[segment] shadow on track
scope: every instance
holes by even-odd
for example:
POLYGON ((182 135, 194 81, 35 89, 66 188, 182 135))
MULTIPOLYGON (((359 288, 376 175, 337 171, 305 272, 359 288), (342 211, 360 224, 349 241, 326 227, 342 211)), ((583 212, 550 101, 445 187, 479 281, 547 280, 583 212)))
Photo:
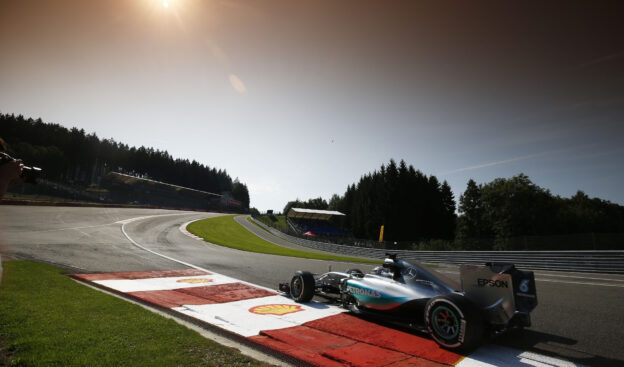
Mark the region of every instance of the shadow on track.
POLYGON ((602 357, 583 351, 578 350, 574 346, 578 344, 577 340, 571 338, 559 336, 528 329, 521 330, 512 330, 507 333, 492 338, 489 342, 499 345, 533 352, 582 364, 588 366, 602 366, 609 367, 624 366, 624 361, 602 357))

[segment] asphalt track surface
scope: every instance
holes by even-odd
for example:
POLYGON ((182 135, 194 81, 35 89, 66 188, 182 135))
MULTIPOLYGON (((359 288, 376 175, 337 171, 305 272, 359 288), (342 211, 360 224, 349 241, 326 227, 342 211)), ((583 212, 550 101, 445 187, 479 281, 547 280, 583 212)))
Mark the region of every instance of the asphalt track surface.
MULTIPOLYGON (((325 272, 330 264, 334 270, 352 268, 355 264, 292 258, 245 252, 227 248, 192 239, 181 232, 179 226, 190 221, 220 215, 209 213, 139 209, 45 207, 0 205, 0 250, 3 260, 8 258, 37 260, 55 264, 76 272, 103 272, 183 269, 187 267, 173 259, 191 264, 266 287, 275 288, 278 282, 288 280, 296 270, 306 269, 315 272, 325 272)), ((532 314, 533 326, 529 329, 498 337, 491 342, 523 350, 531 350, 591 366, 624 366, 624 311, 624 276, 598 274, 550 272, 536 271, 539 305, 532 314)), ((299 246, 279 239, 243 220, 238 221, 260 236, 279 244, 299 248, 299 246)), ((452 266, 440 266, 439 271, 457 279, 457 269, 452 266)), ((358 268, 367 271, 372 266, 357 264, 358 268)))

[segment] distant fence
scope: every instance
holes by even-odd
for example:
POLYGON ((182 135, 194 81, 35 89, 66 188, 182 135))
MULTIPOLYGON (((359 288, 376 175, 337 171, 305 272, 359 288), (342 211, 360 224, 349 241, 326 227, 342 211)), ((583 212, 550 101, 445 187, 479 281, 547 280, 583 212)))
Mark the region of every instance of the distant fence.
POLYGON ((273 234, 279 237, 303 246, 325 251, 347 255, 379 259, 383 259, 386 252, 398 253, 400 257, 409 261, 431 263, 462 264, 482 264, 486 262, 513 262, 517 267, 538 270, 574 271, 583 272, 595 272, 624 274, 624 251, 619 250, 607 251, 477 251, 431 251, 391 250, 338 244, 304 239, 286 234, 259 221, 252 218, 253 221, 273 234))

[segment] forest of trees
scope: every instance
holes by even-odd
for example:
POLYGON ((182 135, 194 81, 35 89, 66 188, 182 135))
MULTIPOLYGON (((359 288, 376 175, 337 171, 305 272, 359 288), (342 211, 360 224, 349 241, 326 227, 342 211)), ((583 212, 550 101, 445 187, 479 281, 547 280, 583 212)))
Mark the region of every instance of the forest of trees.
POLYGON ((291 207, 339 211, 347 215, 335 219, 337 225, 341 226, 357 238, 372 240, 378 239, 380 225, 385 225, 385 240, 390 241, 408 241, 419 244, 420 249, 496 250, 621 248, 624 231, 624 206, 588 196, 580 191, 570 198, 561 198, 536 185, 523 173, 508 179, 498 178, 489 183, 479 185, 472 179, 468 181, 466 190, 460 197, 456 216, 456 204, 450 188, 445 180, 441 185, 435 176, 427 176, 402 161, 397 165, 392 159, 388 165, 382 165, 380 170, 363 176, 357 184, 350 185, 343 196, 335 195, 328 201, 319 198, 303 201, 298 200, 289 202, 283 210, 286 215, 291 207))
POLYGON ((468 181, 466 190, 460 197, 457 239, 465 249, 475 250, 500 249, 521 249, 508 240, 522 236, 549 236, 567 234, 600 233, 624 233, 624 207, 598 198, 590 198, 580 190, 570 198, 561 198, 536 185, 523 173, 508 179, 498 178, 489 183, 478 185, 472 179, 468 181), (492 238, 494 242, 475 241, 475 239, 492 238))
POLYGON ((62 182, 69 182, 85 185, 95 184, 97 173, 114 171, 195 189, 219 194, 231 193, 232 197, 241 202, 246 209, 249 205, 249 192, 245 184, 231 178, 224 170, 209 167, 194 160, 182 159, 175 159, 167 152, 144 147, 132 147, 112 139, 100 139, 94 133, 88 134, 82 129, 68 129, 58 124, 45 123, 39 119, 25 118, 21 115, 7 114, 0 114, 0 136, 7 143, 8 153, 23 160, 27 164, 42 167, 46 179, 62 182))
POLYGON ((386 165, 382 165, 379 171, 364 175, 357 184, 350 185, 343 196, 334 195, 328 202, 320 198, 304 202, 298 201, 289 202, 284 209, 285 214, 293 207, 336 210, 346 214, 341 224, 356 237, 361 238, 373 239, 379 236, 380 225, 384 225, 384 238, 389 241, 403 241, 436 238, 450 240, 454 238, 456 216, 455 212, 456 206, 451 189, 447 182, 440 183, 434 175, 427 176, 402 160, 398 165, 393 159, 386 165))

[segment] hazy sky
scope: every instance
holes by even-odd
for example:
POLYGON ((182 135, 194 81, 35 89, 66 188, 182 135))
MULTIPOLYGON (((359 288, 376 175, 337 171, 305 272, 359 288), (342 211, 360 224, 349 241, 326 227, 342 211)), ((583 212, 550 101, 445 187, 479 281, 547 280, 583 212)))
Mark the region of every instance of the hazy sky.
POLYGON ((0 111, 76 127, 135 146, 150 146, 224 170, 249 186, 252 207, 281 210, 288 200, 343 194, 347 186, 394 157, 449 183, 458 198, 470 177, 481 183, 524 172, 537 184, 565 197, 579 191, 624 205, 624 1, 593 1, 481 2, 354 1, 170 0, 166 3, 155 0, 0 1, 0 111))

